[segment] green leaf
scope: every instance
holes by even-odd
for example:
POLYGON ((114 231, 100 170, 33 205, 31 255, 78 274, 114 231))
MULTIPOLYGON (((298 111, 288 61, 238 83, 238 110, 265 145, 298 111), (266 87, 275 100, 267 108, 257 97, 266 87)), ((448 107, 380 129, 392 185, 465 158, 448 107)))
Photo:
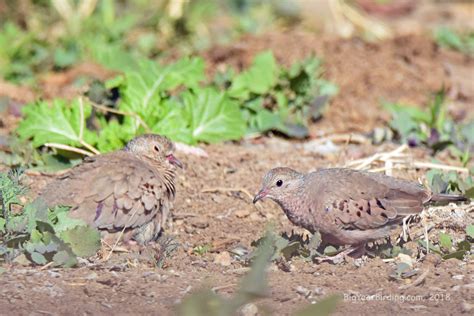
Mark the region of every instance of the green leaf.
POLYGON ((469 237, 474 239, 474 225, 472 224, 470 224, 466 226, 466 235, 469 236, 469 237))
POLYGON ((134 128, 130 118, 124 119, 123 123, 119 125, 118 121, 114 120, 108 122, 103 118, 101 118, 100 121, 101 130, 100 130, 97 144, 97 148, 100 152, 105 153, 120 149, 124 146, 126 142, 135 136, 134 128))
POLYGON ((39 265, 43 265, 47 263, 47 261, 43 254, 42 254, 38 252, 33 252, 30 254, 33 262, 39 265))
POLYGON ((228 92, 231 97, 246 99, 250 93, 261 94, 267 93, 277 82, 279 74, 279 69, 272 52, 271 51, 267 51, 256 56, 251 66, 248 70, 244 71, 235 77, 228 92))
POLYGON ((451 236, 448 235, 448 234, 440 232, 439 235, 439 240, 441 247, 442 247, 448 251, 450 251, 452 247, 452 241, 451 236))
POLYGON ((183 101, 187 115, 190 117, 190 125, 193 141, 201 141, 213 143, 225 140, 238 140, 245 134, 245 122, 243 119, 237 103, 231 100, 223 93, 211 88, 198 90, 194 93, 188 92, 183 95, 183 101))
POLYGON ((184 106, 176 100, 172 99, 171 100, 167 100, 162 103, 162 109, 164 113, 163 118, 159 121, 152 127, 152 131, 156 133, 168 136, 172 140, 185 143, 191 143, 195 142, 192 135, 190 124, 191 116, 185 110, 184 106))
POLYGON ((57 215, 57 222, 54 226, 54 228, 56 233, 60 233, 65 231, 70 230, 79 226, 85 226, 87 225, 83 220, 79 219, 75 219, 68 216, 68 211, 64 211, 62 212, 58 212, 57 215))
POLYGON ((391 112, 393 118, 390 124, 391 128, 399 133, 404 141, 410 136, 410 134, 418 130, 419 126, 419 121, 428 122, 430 119, 429 115, 422 111, 414 107, 407 106, 394 103, 384 103, 383 107, 391 112))
POLYGON ((311 304, 307 306, 296 312, 295 316, 325 316, 332 315, 341 299, 340 295, 332 295, 321 300, 315 304, 311 304))
POLYGON ((181 85, 188 87, 195 87, 198 83, 204 79, 204 65, 203 60, 199 58, 188 59, 184 58, 175 63, 165 66, 161 66, 154 62, 146 60, 141 61, 138 69, 134 71, 125 72, 125 86, 121 92, 123 98, 119 109, 139 114, 144 120, 149 121, 150 117, 160 117, 159 108, 162 98, 162 93, 166 91, 171 90, 181 85))
POLYGON ((54 52, 54 64, 60 68, 64 68, 72 65, 78 61, 79 57, 79 52, 73 48, 67 49, 63 47, 58 47, 54 52))
POLYGON ((77 263, 77 259, 73 252, 69 249, 70 250, 59 250, 55 255, 54 253, 53 259, 52 259, 56 266, 71 267, 75 266, 77 263))
POLYGON ((237 307, 257 298, 260 298, 264 296, 268 288, 266 270, 274 251, 272 244, 274 241, 269 232, 259 246, 258 253, 253 262, 252 263, 251 269, 245 277, 241 280, 239 288, 236 295, 233 300, 232 304, 237 307))
POLYGON ((95 254, 100 248, 100 235, 99 231, 93 228, 86 226, 76 226, 75 228, 64 231, 60 235, 63 240, 68 244, 69 244, 72 250, 77 256, 82 257, 89 257, 95 254))
POLYGON ((81 147, 80 138, 81 125, 83 128, 83 139, 90 144, 94 144, 98 137, 92 132, 85 128, 85 120, 91 115, 91 106, 87 102, 83 101, 83 117, 81 118, 80 104, 81 100, 77 99, 70 104, 63 100, 55 99, 51 105, 45 101, 41 101, 29 105, 23 108, 25 119, 21 121, 17 130, 18 133, 22 139, 32 139, 33 146, 38 147, 50 142, 81 147))
POLYGON ((177 315, 182 316, 218 316, 231 315, 233 314, 229 304, 220 296, 216 294, 210 290, 201 290, 186 297, 183 301, 178 307, 177 315))
POLYGON ((90 51, 88 52, 92 59, 103 66, 108 69, 120 71, 132 71, 137 69, 138 65, 137 61, 140 57, 125 50, 124 49, 121 44, 102 43, 94 44, 92 43, 87 45, 87 47, 90 51))

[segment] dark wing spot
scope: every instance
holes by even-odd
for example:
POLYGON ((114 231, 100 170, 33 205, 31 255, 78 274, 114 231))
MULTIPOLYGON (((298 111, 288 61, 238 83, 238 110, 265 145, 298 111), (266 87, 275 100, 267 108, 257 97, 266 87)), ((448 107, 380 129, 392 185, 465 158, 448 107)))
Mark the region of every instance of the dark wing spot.
POLYGON ((112 212, 116 218, 118 211, 118 207, 115 199, 114 202, 112 212))
POLYGON ((344 201, 341 200, 339 203, 339 208, 340 210, 344 210, 344 201))
POLYGON ((359 211, 357 211, 357 216, 360 217, 361 217, 361 212, 359 211))
POLYGON ((385 210, 385 208, 382 203, 379 199, 376 199, 377 206, 382 209, 385 210))
POLYGON ((381 215, 383 217, 387 219, 388 219, 388 215, 387 217, 386 213, 382 212, 381 215))
POLYGON ((96 209, 96 214, 94 220, 95 221, 99 218, 102 212, 102 211, 104 204, 102 201, 98 203, 96 209))
POLYGON ((363 211, 361 210, 363 210, 363 206, 359 206, 359 208, 358 206, 359 210, 363 211))
POLYGON ((371 208, 370 203, 371 202, 367 201, 367 208, 366 212, 370 215, 371 215, 371 208))

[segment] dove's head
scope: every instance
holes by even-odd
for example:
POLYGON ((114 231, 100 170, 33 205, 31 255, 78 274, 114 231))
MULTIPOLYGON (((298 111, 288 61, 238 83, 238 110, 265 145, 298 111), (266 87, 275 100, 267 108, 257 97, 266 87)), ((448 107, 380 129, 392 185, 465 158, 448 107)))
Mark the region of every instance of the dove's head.
POLYGON ((294 196, 301 188, 304 179, 304 175, 290 168, 282 167, 272 169, 264 176, 261 189, 260 190, 253 200, 254 203, 265 198, 269 198, 277 202, 281 203, 287 198, 294 196))
POLYGON ((174 156, 174 145, 167 137, 155 134, 145 134, 134 138, 128 142, 124 149, 124 150, 132 153, 140 157, 144 157, 152 160, 153 161, 169 163, 170 165, 175 166, 182 168, 183 166, 181 162, 174 156))

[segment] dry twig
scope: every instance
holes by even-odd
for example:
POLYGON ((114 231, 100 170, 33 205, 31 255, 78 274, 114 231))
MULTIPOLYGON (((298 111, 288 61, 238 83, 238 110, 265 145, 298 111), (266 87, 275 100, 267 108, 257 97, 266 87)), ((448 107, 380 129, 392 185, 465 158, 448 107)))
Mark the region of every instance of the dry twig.
POLYGON ((430 269, 428 269, 418 277, 413 283, 401 286, 397 289, 402 290, 403 290, 407 289, 411 287, 420 285, 425 279, 428 275, 430 271, 430 269))

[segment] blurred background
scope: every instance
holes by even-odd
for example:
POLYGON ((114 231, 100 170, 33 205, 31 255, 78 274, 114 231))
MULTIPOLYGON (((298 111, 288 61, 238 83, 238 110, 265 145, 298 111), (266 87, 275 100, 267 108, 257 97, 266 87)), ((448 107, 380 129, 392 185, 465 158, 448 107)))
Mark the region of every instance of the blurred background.
MULTIPOLYGON (((81 1, 65 0, 21 0, 17 1, 1 0, 0 5, 0 76, 11 82, 32 83, 36 74, 54 70, 63 70, 85 60, 97 62, 110 69, 121 68, 127 59, 142 56, 153 58, 189 54, 204 51, 216 45, 229 44, 245 34, 260 34, 270 31, 276 32, 291 29, 303 30, 322 36, 326 34, 338 37, 360 36, 367 40, 380 40, 403 34, 442 32, 441 27, 449 27, 458 30, 472 30, 474 26, 472 1, 412 0, 256 0, 166 0, 142 1, 85 0, 81 1)), ((457 46, 456 39, 448 39, 449 45, 457 46)))

